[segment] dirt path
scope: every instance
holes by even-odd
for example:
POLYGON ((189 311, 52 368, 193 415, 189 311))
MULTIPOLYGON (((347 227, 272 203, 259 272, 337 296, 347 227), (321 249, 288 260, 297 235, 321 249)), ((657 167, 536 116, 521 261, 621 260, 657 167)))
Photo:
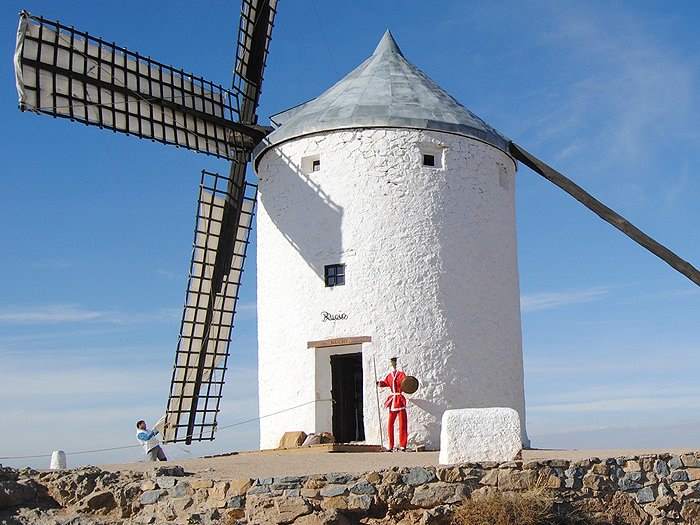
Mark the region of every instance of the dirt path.
MULTIPOLYGON (((332 472, 362 472, 385 469, 397 466, 403 467, 436 465, 438 461, 438 452, 396 453, 338 453, 295 451, 266 451, 262 452, 245 452, 230 456, 181 460, 171 463, 182 465, 186 471, 197 474, 200 478, 223 479, 275 477, 273 476, 320 474, 332 472)), ((604 458, 666 452, 677 454, 693 451, 688 449, 653 450, 646 449, 611 449, 607 450, 527 450, 523 452, 523 459, 527 461, 538 459, 559 459, 576 460, 592 457, 604 458)), ((153 464, 142 462, 136 463, 100 466, 106 470, 122 470, 143 471, 151 469, 153 464)))

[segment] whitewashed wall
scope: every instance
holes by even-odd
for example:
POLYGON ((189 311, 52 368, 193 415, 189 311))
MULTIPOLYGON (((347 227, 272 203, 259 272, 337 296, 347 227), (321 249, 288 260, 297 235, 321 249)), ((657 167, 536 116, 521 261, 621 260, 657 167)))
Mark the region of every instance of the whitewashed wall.
MULTIPOLYGON (((388 357, 398 356, 401 368, 420 379, 422 388, 412 397, 408 408, 410 441, 438 449, 441 415, 446 408, 511 406, 521 414, 524 443, 526 439, 514 202, 515 163, 500 150, 475 140, 439 132, 398 129, 360 129, 324 133, 290 141, 265 152, 259 162, 259 209, 257 223, 259 374, 260 415, 268 414, 308 401, 326 399, 328 380, 318 381, 319 359, 327 360, 330 352, 308 349, 307 341, 338 337, 372 336, 372 343, 363 344, 365 430, 368 443, 380 443, 371 359, 375 356, 380 375, 386 374, 388 357), (324 264, 346 263, 346 286, 325 288, 323 278, 324 264), (347 321, 322 322, 321 312, 347 313, 347 321), (438 153, 438 168, 422 166, 423 152, 438 153), (321 171, 310 172, 309 156, 320 155, 321 171)), ((275 447, 286 430, 327 431, 330 403, 321 401, 261 421, 261 448, 275 447)))

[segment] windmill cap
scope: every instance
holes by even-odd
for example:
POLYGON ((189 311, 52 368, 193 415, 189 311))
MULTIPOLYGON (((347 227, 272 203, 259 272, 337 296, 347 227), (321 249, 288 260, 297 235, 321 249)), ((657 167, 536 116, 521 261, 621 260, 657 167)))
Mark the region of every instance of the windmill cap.
POLYGON ((391 32, 386 30, 371 56, 343 78, 316 98, 272 116, 271 120, 276 129, 255 149, 253 156, 256 166, 266 150, 283 142, 310 134, 341 129, 386 127, 441 131, 473 138, 487 143, 507 153, 509 140, 461 104, 440 87, 424 73, 405 58, 391 32))

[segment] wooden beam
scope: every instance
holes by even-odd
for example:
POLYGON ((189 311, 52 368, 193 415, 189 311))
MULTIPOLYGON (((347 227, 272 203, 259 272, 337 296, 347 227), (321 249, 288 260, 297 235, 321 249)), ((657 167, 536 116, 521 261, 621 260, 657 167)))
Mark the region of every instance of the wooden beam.
POLYGON ((370 336, 357 336, 355 337, 334 338, 316 341, 309 341, 307 344, 307 348, 316 348, 351 345, 371 342, 372 340, 370 336))
POLYGON ((623 217, 598 200, 571 180, 531 154, 515 143, 511 142, 508 147, 512 156, 548 180, 573 197, 604 220, 616 228, 643 247, 661 259, 700 287, 700 271, 691 264, 646 234, 623 217))

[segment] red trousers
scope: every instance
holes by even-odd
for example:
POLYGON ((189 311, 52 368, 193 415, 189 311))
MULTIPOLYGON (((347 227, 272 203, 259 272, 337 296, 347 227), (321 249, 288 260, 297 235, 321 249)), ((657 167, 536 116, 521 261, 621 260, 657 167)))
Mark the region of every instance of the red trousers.
POLYGON ((406 409, 395 411, 389 411, 388 427, 389 449, 394 449, 394 423, 398 415, 399 423, 399 443, 401 448, 406 448, 408 435, 407 428, 407 418, 406 409))

